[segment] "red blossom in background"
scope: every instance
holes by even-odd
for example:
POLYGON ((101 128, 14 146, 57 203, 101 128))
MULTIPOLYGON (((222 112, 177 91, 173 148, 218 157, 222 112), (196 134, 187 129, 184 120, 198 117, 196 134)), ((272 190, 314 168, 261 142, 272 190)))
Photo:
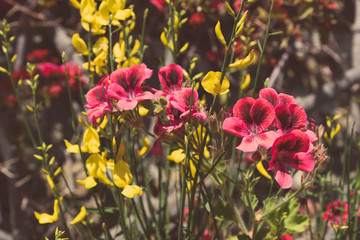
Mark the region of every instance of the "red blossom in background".
POLYGON ((281 240, 293 240, 292 236, 289 234, 285 234, 281 236, 280 239, 281 240))
POLYGON ((139 102, 145 100, 151 99, 155 96, 150 92, 143 92, 141 88, 143 81, 151 77, 152 73, 152 70, 148 69, 144 63, 140 65, 135 65, 128 68, 118 69, 110 74, 110 84, 108 88, 108 96, 112 99, 117 101, 117 107, 123 110, 131 110, 135 108, 139 102))
POLYGON ((324 221, 329 221, 329 222, 334 224, 335 225, 339 225, 341 224, 342 226, 346 225, 346 221, 348 217, 348 204, 344 202, 345 203, 343 203, 339 201, 335 201, 333 202, 328 204, 324 213, 323 218, 324 221))
POLYGON ((241 144, 236 148, 245 152, 252 152, 256 150, 259 145, 267 149, 271 147, 278 135, 273 131, 265 131, 272 123, 274 119, 275 115, 274 108, 270 103, 263 99, 259 99, 255 100, 254 98, 249 97, 238 100, 234 106, 233 111, 234 117, 226 118, 223 124, 223 130, 243 138, 241 144))
POLYGON ((43 77, 48 78, 60 76, 62 75, 62 71, 59 66, 53 63, 47 62, 43 62, 45 63, 39 63, 37 67, 43 77))
POLYGON ((30 62, 42 62, 46 61, 46 57, 49 55, 49 50, 47 49, 36 49, 26 55, 26 60, 30 62))
POLYGON ((311 172, 314 167, 314 160, 312 155, 308 153, 310 140, 307 134, 299 130, 295 130, 290 133, 282 136, 276 139, 271 149, 272 157, 270 161, 268 171, 275 168, 274 177, 276 181, 277 181, 281 188, 286 189, 292 187, 292 177, 288 170, 286 166, 289 166, 295 169, 307 172, 311 172))
POLYGON ((154 5, 160 12, 163 12, 164 11, 166 6, 167 6, 167 4, 165 0, 150 0, 150 3, 154 5))
POLYGON ((201 25, 205 22, 206 19, 204 13, 200 12, 196 12, 194 13, 190 16, 189 23, 190 25, 197 26, 197 27, 201 25))

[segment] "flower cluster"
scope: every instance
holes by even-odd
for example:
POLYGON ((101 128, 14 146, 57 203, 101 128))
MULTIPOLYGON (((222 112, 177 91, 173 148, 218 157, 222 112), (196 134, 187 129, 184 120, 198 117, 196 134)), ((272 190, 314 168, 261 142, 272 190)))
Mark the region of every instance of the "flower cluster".
POLYGON ((267 149, 271 149, 271 159, 269 165, 269 170, 274 169, 275 179, 283 189, 292 187, 292 178, 286 166, 306 172, 311 172, 314 167, 314 159, 311 153, 313 149, 313 143, 318 139, 313 131, 307 129, 307 116, 305 110, 296 104, 295 98, 287 94, 277 93, 273 88, 265 88, 260 91, 258 99, 248 97, 238 100, 233 109, 233 117, 226 118, 223 124, 223 130, 243 138, 237 149, 246 152, 254 152, 260 147, 267 149))

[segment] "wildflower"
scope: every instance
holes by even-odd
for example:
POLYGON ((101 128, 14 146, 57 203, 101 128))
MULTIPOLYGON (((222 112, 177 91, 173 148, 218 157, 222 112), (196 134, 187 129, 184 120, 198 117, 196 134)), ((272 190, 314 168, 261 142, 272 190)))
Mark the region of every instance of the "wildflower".
POLYGON ((293 240, 293 237, 289 234, 285 234, 281 236, 280 239, 281 240, 293 240))
POLYGON ((204 13, 200 12, 196 12, 191 15, 189 20, 189 24, 194 26, 198 26, 202 25, 205 21, 206 20, 205 17, 204 13))
MULTIPOLYGON (((82 153, 83 152, 93 153, 97 153, 99 152, 100 142, 99 136, 97 132, 92 126, 88 126, 84 133, 83 138, 83 142, 84 144, 85 145, 80 147, 82 153)), ((74 145, 70 144, 67 140, 64 140, 67 148, 67 151, 71 153, 80 153, 79 146, 80 145, 74 145)))
POLYGON ((275 107, 280 104, 296 104, 296 102, 294 97, 290 95, 281 93, 279 94, 272 88, 262 88, 259 93, 259 97, 268 101, 275 107))
POLYGON ((249 54, 244 58, 240 59, 236 59, 235 62, 229 65, 230 68, 236 68, 240 69, 248 66, 255 61, 255 55, 254 50, 251 50, 249 54))
POLYGON ((83 206, 82 206, 78 215, 74 217, 74 218, 70 223, 70 225, 72 225, 76 224, 80 222, 85 218, 86 214, 86 208, 83 206))
POLYGON ((46 78, 50 78, 56 76, 60 76, 62 72, 60 68, 56 64, 48 62, 46 62, 38 64, 37 68, 38 68, 42 76, 46 78))
POLYGON ((230 117, 226 119, 223 124, 223 130, 240 137, 243 137, 241 144, 236 149, 246 152, 252 152, 256 150, 259 145, 267 149, 271 147, 278 135, 272 131, 266 131, 265 129, 269 127, 273 121, 275 114, 274 109, 271 104, 263 99, 259 99, 255 100, 254 98, 248 97, 239 100, 234 106, 233 111, 235 117, 230 117))
POLYGON ((174 163, 179 163, 183 161, 186 157, 186 156, 183 149, 180 149, 176 150, 172 151, 172 152, 167 158, 170 160, 176 162, 174 163))
POLYGON ((142 195, 142 189, 138 186, 134 185, 130 185, 132 181, 133 177, 128 166, 127 165, 123 160, 118 160, 113 169, 113 180, 115 185, 120 188, 123 188, 122 194, 127 197, 129 198, 133 198, 135 194, 136 195, 142 195))
POLYGON ((228 91, 229 93, 229 88, 230 84, 227 78, 225 76, 221 85, 220 87, 220 82, 221 72, 215 72, 211 71, 206 74, 201 83, 205 91, 213 95, 217 95, 218 94, 222 95, 227 93, 228 91))
POLYGON ((40 224, 52 223, 57 221, 58 219, 59 221, 58 213, 59 215, 59 204, 61 203, 62 199, 63 198, 59 198, 54 201, 54 208, 53 206, 54 211, 52 215, 45 213, 41 213, 41 214, 35 211, 34 214, 35 216, 38 220, 40 224))
POLYGON ((112 111, 113 106, 111 102, 108 98, 107 91, 106 92, 107 86, 107 82, 109 78, 110 77, 106 76, 100 81, 98 85, 93 88, 89 90, 86 96, 87 105, 85 105, 85 108, 87 108, 88 118, 89 122, 92 122, 94 126, 98 126, 96 120, 99 118, 103 117, 103 115, 111 111, 112 111))
POLYGON ((150 3, 154 5, 160 12, 163 12, 165 8, 167 5, 166 0, 150 0, 150 3))
POLYGON ((26 60, 30 62, 41 62, 45 61, 47 56, 48 56, 49 52, 49 50, 47 49, 36 49, 26 55, 26 60))
POLYGON ((290 133, 282 136, 276 139, 273 145, 271 150, 272 158, 270 161, 268 170, 275 168, 274 179, 279 183, 280 187, 284 189, 292 187, 292 179, 291 175, 287 169, 286 165, 298 170, 309 172, 313 170, 314 166, 314 160, 312 155, 308 153, 310 140, 307 134, 299 130, 295 130, 290 133))
POLYGON ((110 98, 117 101, 117 107, 123 110, 130 110, 134 109, 137 105, 139 101, 151 99, 154 97, 152 93, 148 92, 143 92, 141 88, 143 81, 151 77, 152 73, 152 70, 148 69, 144 63, 140 65, 136 65, 128 68, 118 69, 110 74, 110 84, 108 88, 108 94, 110 98))
POLYGON ((348 204, 344 202, 343 203, 339 201, 335 201, 333 202, 328 204, 324 213, 323 218, 324 221, 328 221, 333 224, 338 226, 339 225, 341 224, 342 226, 346 225, 346 221, 348 217, 348 204))
POLYGON ((164 90, 162 91, 158 91, 156 92, 156 96, 165 96, 169 99, 170 95, 176 91, 181 89, 181 85, 183 80, 183 74, 181 66, 180 66, 176 64, 171 64, 169 65, 161 68, 159 71, 158 75, 160 83, 164 90))

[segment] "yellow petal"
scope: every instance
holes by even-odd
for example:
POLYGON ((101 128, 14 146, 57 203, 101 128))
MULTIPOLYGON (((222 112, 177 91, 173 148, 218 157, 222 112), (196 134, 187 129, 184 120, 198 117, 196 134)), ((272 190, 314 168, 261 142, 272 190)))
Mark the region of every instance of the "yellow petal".
POLYGON ((166 157, 170 160, 176 162, 174 163, 178 163, 184 160, 186 156, 183 149, 179 149, 174 151, 173 151, 170 156, 166 157))
POLYGON ((169 48, 169 49, 173 51, 174 48, 172 40, 169 41, 167 40, 165 32, 162 32, 161 37, 160 35, 160 39, 163 44, 164 45, 169 48))
POLYGON ((249 86, 250 82, 250 74, 248 74, 244 77, 246 78, 244 79, 242 84, 241 85, 241 89, 245 89, 249 86))
POLYGON ((124 188, 125 186, 130 184, 132 180, 132 176, 133 177, 130 171, 130 170, 126 164, 123 160, 120 160, 119 162, 118 160, 113 171, 113 180, 115 185, 120 188, 124 188))
POLYGON ((140 151, 139 152, 138 157, 140 157, 144 155, 149 149, 150 145, 150 143, 147 137, 145 137, 144 141, 144 145, 140 151))
POLYGON ((47 181, 51 190, 55 197, 56 194, 56 191, 54 182, 53 181, 49 175, 46 175, 47 181))
POLYGON ((257 162, 256 167, 260 174, 262 174, 262 175, 270 180, 271 180, 271 177, 265 169, 262 163, 262 161, 258 162, 258 164, 257 162))
POLYGON ((125 145, 123 140, 121 139, 118 151, 116 158, 117 161, 120 161, 123 157, 125 153, 125 145))
POLYGON ((138 187, 140 186, 132 185, 126 185, 121 193, 125 196, 129 198, 132 198, 136 195, 138 195, 142 196, 142 188, 138 187))
POLYGON ((84 55, 87 55, 88 53, 87 47, 83 39, 81 39, 78 33, 77 33, 72 36, 72 43, 76 50, 84 55))
POLYGON ((116 11, 115 15, 114 16, 113 15, 114 19, 121 21, 124 20, 129 17, 131 16, 132 10, 130 9, 126 9, 124 10, 120 10, 116 11))
POLYGON ((84 188, 90 189, 96 186, 97 184, 97 183, 93 177, 90 176, 85 179, 83 180, 77 180, 78 183, 84 186, 86 187, 84 188))
POLYGON ((140 47, 140 41, 137 39, 136 38, 134 45, 134 46, 131 52, 130 51, 130 56, 132 56, 136 54, 140 47))
POLYGON ((69 0, 69 1, 72 5, 74 7, 77 9, 80 9, 80 3, 76 0, 69 0))
POLYGON ((83 206, 82 206, 78 215, 75 217, 74 218, 70 223, 72 225, 80 222, 85 218, 86 214, 86 208, 83 206))
POLYGON ((98 169, 100 164, 101 158, 100 154, 91 154, 86 161, 85 165, 88 172, 89 176, 96 177, 97 169, 98 169))
POLYGON ((100 142, 99 136, 97 132, 93 127, 90 126, 85 130, 83 138, 84 146, 84 147, 88 153, 97 153, 99 152, 100 142))
POLYGON ((142 116, 148 115, 146 114, 150 111, 144 107, 140 105, 139 108, 139 114, 142 116))
POLYGON ((215 32, 216 36, 222 45, 223 44, 225 46, 226 46, 226 42, 221 30, 221 26, 219 21, 218 21, 215 27, 215 32))
MULTIPOLYGON (((54 202, 54 213, 52 215, 45 213, 39 214, 41 213, 35 212, 34 213, 35 217, 37 218, 40 224, 52 223, 58 220, 59 206, 59 201, 57 198, 54 202)), ((60 201, 61 203, 61 199, 60 197, 60 201)))
POLYGON ((75 144, 76 145, 72 145, 69 141, 65 140, 64 141, 67 149, 66 150, 71 153, 80 153, 79 149, 79 145, 75 144))
POLYGON ((201 82, 202 87, 203 85, 204 90, 213 95, 219 94, 221 95, 227 93, 229 90, 230 83, 226 77, 223 78, 223 81, 220 88, 220 82, 221 72, 215 72, 211 71, 207 73, 201 82))
POLYGON ((251 50, 250 52, 245 58, 236 60, 236 61, 228 66, 231 68, 236 68, 240 69, 248 66, 255 60, 255 55, 254 50, 251 50))
POLYGON ((109 46, 109 42, 107 38, 105 37, 101 37, 94 43, 96 44, 94 44, 92 49, 95 55, 98 55, 104 52, 107 53, 108 51, 109 46))
POLYGON ((96 14, 96 22, 101 25, 108 25, 109 21, 109 11, 108 6, 106 1, 102 1, 99 7, 98 14, 96 14))

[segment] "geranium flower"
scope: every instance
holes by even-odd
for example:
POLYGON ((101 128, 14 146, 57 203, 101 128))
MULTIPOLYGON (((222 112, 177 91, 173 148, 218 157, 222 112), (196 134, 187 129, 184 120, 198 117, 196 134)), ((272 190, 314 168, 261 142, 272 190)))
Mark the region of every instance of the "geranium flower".
POLYGON ((268 131, 264 130, 270 126, 274 119, 275 114, 273 106, 270 103, 263 99, 255 99, 251 97, 247 97, 237 101, 237 102, 234 106, 233 111, 234 117, 230 117, 226 119, 223 124, 223 130, 243 138, 241 144, 236 149, 246 152, 252 152, 256 150, 259 145, 267 149, 271 147, 278 135, 273 131, 268 131))
POLYGON ((285 104, 296 104, 295 98, 293 96, 286 94, 281 93, 279 94, 272 88, 264 88, 260 90, 259 94, 259 98, 262 98, 268 101, 275 107, 280 104, 282 103, 285 104))
POLYGON ((91 89, 90 89, 86 95, 86 100, 88 104, 83 107, 87 108, 88 118, 89 122, 92 122, 95 127, 99 124, 96 121, 97 119, 102 117, 108 112, 112 111, 113 106, 111 102, 108 98, 107 92, 106 89, 107 89, 109 76, 105 76, 98 84, 98 85, 91 89))
POLYGON ((48 78, 56 76, 61 76, 62 74, 62 69, 61 71, 60 67, 53 63, 47 62, 43 62, 45 63, 41 63, 37 66, 41 74, 42 75, 46 78, 48 78))
POLYGON ((130 110, 134 109, 137 105, 139 101, 147 100, 152 98, 155 96, 150 92, 143 92, 141 88, 143 81, 151 77, 152 73, 152 70, 148 69, 144 63, 140 65, 135 65, 128 68, 118 69, 110 74, 110 83, 108 89, 108 96, 112 99, 117 101, 117 107, 123 110, 130 110))
POLYGON ((180 66, 176 64, 171 64, 169 65, 161 68, 159 71, 158 75, 160 83, 163 88, 163 91, 159 91, 154 89, 152 89, 156 91, 155 95, 156 97, 165 96, 169 99, 170 95, 176 91, 181 89, 181 85, 183 80, 183 74, 181 66, 180 66))
POLYGON ((271 149, 272 158, 270 161, 268 170, 275 168, 274 178, 277 181, 281 188, 286 189, 292 187, 292 177, 288 170, 286 166, 289 166, 295 169, 303 171, 308 172, 312 171, 314 167, 314 160, 312 155, 308 153, 310 140, 306 133, 299 130, 295 130, 290 133, 282 136, 276 139, 271 149))
POLYGON ((150 3, 154 5, 160 12, 163 12, 165 8, 167 5, 166 1, 164 0, 150 0, 150 3))
POLYGON ((348 204, 344 202, 345 203, 343 203, 339 201, 335 201, 333 202, 328 204, 324 213, 323 218, 324 221, 328 221, 333 224, 338 226, 340 223, 342 226, 346 225, 346 221, 348 217, 348 204), (342 211, 342 215, 341 213, 342 211))

